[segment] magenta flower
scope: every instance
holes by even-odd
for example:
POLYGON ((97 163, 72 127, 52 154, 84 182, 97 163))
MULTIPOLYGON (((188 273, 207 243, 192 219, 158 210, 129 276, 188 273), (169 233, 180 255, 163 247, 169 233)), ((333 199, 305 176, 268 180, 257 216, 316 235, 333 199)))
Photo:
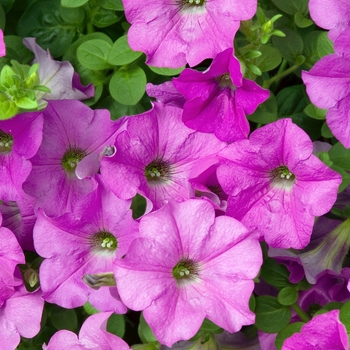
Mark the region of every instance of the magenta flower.
POLYGON ((132 24, 128 32, 128 38, 129 44, 133 50, 144 52, 147 56, 147 64, 154 66, 176 68, 183 66, 187 63, 191 66, 195 66, 205 59, 214 57, 218 53, 232 46, 233 40, 240 24, 239 20, 246 20, 252 18, 256 11, 257 0, 237 0, 233 2, 229 0, 216 0, 208 1, 204 0, 164 1, 157 0, 153 1, 126 0, 123 2, 127 21, 132 24))
POLYGON ((30 112, 17 115, 11 119, 0 122, 0 196, 1 200, 15 201, 20 200, 25 196, 22 185, 32 170, 32 165, 30 159, 35 155, 41 143, 43 128, 43 117, 42 113, 36 112, 30 112))
POLYGON ((347 350, 349 347, 349 343, 346 329, 339 319, 339 310, 333 310, 326 313, 316 316, 310 321, 302 327, 300 333, 294 333, 291 337, 286 339, 282 347, 282 350, 322 350, 326 349, 339 350, 347 350))
POLYGON ((335 202, 341 177, 338 173, 332 170, 312 154, 313 148, 312 142, 307 134, 289 119, 282 119, 256 130, 250 135, 250 139, 238 141, 230 145, 219 154, 223 157, 222 164, 218 166, 217 174, 219 182, 224 190, 229 196, 226 214, 242 221, 250 229, 256 228, 262 234, 269 245, 276 248, 291 248, 299 249, 303 248, 309 243, 315 217, 327 213, 335 202))
POLYGON ((334 41, 342 31, 350 26, 350 4, 348 1, 340 0, 330 0, 326 1, 322 0, 310 0, 308 5, 309 9, 310 15, 313 20, 318 26, 323 28, 329 30, 328 34, 330 39, 334 41))
POLYGON ((150 201, 149 207, 159 208, 170 199, 182 201, 190 198, 190 188, 188 180, 198 175, 213 164, 218 163, 217 152, 226 146, 212 135, 195 132, 185 127, 181 121, 182 109, 154 102, 154 109, 128 119, 127 130, 117 135, 115 144, 117 151, 113 157, 101 159, 101 173, 106 183, 117 196, 124 199, 132 198, 138 193, 144 196, 150 201))
POLYGON ((2 30, 0 28, 0 57, 5 56, 6 54, 6 47, 4 42, 4 38, 2 30))
POLYGON ((255 316, 249 309, 248 302, 255 284, 252 279, 256 277, 262 262, 261 250, 256 236, 252 234, 239 222, 229 217, 223 216, 215 218, 214 208, 209 202, 199 199, 192 199, 181 203, 171 202, 160 209, 143 217, 140 223, 141 238, 134 240, 125 258, 116 262, 115 276, 122 301, 132 310, 143 310, 143 314, 159 342, 170 347, 178 340, 188 340, 197 332, 205 317, 230 332, 237 332, 242 326, 254 323, 255 316))
POLYGON ((350 108, 350 46, 348 45, 350 33, 350 27, 340 34, 335 43, 335 53, 324 57, 314 65, 314 67, 308 72, 302 71, 302 79, 306 86, 306 90, 311 102, 320 108, 328 109, 326 120, 329 127, 333 134, 346 148, 350 148, 350 118, 348 112, 350 108))
POLYGON ((37 99, 42 108, 46 106, 46 102, 42 100, 61 100, 65 99, 74 100, 83 100, 94 96, 94 86, 91 84, 87 86, 83 86, 80 82, 80 79, 78 75, 74 70, 73 66, 67 61, 62 62, 53 60, 49 52, 44 50, 37 44, 35 38, 26 38, 22 40, 26 47, 34 53, 35 57, 33 63, 38 63, 39 65, 38 73, 40 80, 40 85, 43 85, 50 89, 50 93, 41 92, 37 93, 37 99))
POLYGON ((148 96, 156 98, 156 101, 161 102, 165 104, 170 105, 181 108, 183 108, 183 106, 186 101, 182 94, 176 89, 172 81, 167 81, 159 85, 154 85, 151 83, 146 84, 146 91, 148 96))
POLYGON ((67 349, 82 350, 90 349, 117 350, 130 350, 129 346, 122 339, 111 333, 107 332, 106 327, 108 318, 111 316, 112 312, 101 313, 95 314, 87 318, 83 324, 79 332, 79 336, 72 332, 67 330, 61 330, 54 334, 50 340, 48 345, 44 344, 43 349, 48 350, 63 350, 67 349))
POLYGON ((57 304, 66 308, 80 307, 88 301, 102 311, 113 311, 117 313, 126 313, 126 308, 120 301, 117 291, 110 291, 105 286, 96 290, 91 288, 83 282, 83 276, 112 272, 114 259, 120 259, 127 251, 132 240, 138 236, 138 223, 133 220, 130 208, 131 201, 120 200, 104 187, 102 182, 98 181, 98 186, 96 190, 88 195, 74 207, 73 213, 67 213, 59 217, 49 218, 39 208, 37 221, 34 230, 34 243, 37 253, 46 259, 42 263, 39 272, 43 297, 46 301, 57 304))
POLYGON ((210 67, 205 72, 189 69, 185 69, 178 78, 173 79, 174 85, 183 95, 187 100, 185 104, 182 118, 186 126, 198 131, 212 133, 214 133, 220 140, 229 142, 247 138, 249 131, 249 124, 246 115, 254 112, 258 106, 269 97, 269 91, 262 88, 253 81, 243 78, 239 61, 234 57, 232 48, 229 48, 215 57, 210 67))
POLYGON ((96 187, 96 182, 92 177, 99 169, 100 158, 104 155, 106 147, 114 143, 115 136, 123 120, 111 121, 108 110, 92 110, 81 102, 73 100, 63 100, 61 101, 50 101, 47 107, 43 112, 45 121, 44 126, 43 141, 37 153, 32 159, 33 170, 24 184, 25 191, 30 195, 37 198, 37 207, 41 207, 48 216, 58 216, 73 209, 71 207, 96 187))

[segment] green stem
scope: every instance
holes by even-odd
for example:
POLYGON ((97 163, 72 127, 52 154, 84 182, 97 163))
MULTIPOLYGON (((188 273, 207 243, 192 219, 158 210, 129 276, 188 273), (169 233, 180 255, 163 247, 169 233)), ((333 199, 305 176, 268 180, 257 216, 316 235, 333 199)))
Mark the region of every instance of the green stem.
POLYGON ((309 316, 301 309, 297 303, 295 303, 291 305, 292 307, 299 316, 301 320, 305 322, 309 322, 310 320, 309 316))

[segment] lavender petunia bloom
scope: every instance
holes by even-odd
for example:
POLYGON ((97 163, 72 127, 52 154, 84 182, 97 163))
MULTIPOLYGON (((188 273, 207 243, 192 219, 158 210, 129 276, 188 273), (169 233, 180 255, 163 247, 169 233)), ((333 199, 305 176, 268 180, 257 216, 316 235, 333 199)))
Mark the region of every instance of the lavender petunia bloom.
POLYGON ((327 213, 335 202, 341 177, 338 173, 332 170, 312 154, 313 148, 312 142, 307 134, 289 119, 282 119, 256 130, 250 135, 250 139, 238 141, 230 145, 219 154, 222 158, 222 164, 218 166, 217 174, 219 182, 224 190, 229 196, 226 214, 242 221, 250 229, 257 228, 270 246, 277 248, 292 248, 299 249, 303 248, 309 243, 315 217, 327 213))
POLYGON ((218 140, 212 135, 196 132, 185 127, 181 121, 182 109, 154 102, 154 109, 128 119, 127 130, 118 134, 115 144, 117 151, 113 157, 101 159, 101 173, 105 181, 114 193, 119 197, 125 199, 131 198, 138 193, 146 197, 150 208, 158 209, 167 201, 171 199, 182 201, 190 198, 190 186, 188 180, 198 175, 212 165, 218 162, 217 153, 227 145, 218 140))
POLYGON ((306 90, 311 102, 320 108, 327 109, 326 120, 329 127, 333 134, 346 148, 350 148, 350 118, 349 114, 350 106, 350 47, 349 43, 350 31, 350 27, 340 34, 335 43, 335 53, 324 57, 314 65, 314 67, 308 72, 302 71, 302 77, 303 81, 306 86, 306 90))
POLYGON ((67 61, 62 62, 53 60, 49 52, 44 50, 37 44, 35 38, 25 38, 23 41, 24 45, 33 52, 35 56, 34 63, 38 63, 39 65, 38 73, 40 81, 40 85, 43 85, 50 89, 51 93, 41 92, 37 92, 37 99, 40 107, 43 108, 47 105, 44 100, 61 100, 65 99, 74 100, 82 100, 90 98, 94 96, 94 86, 91 84, 87 86, 83 86, 80 82, 80 79, 78 75, 74 70, 73 66, 67 61))
POLYGON ((257 0, 213 0, 209 1, 203 0, 154 0, 150 1, 130 0, 123 0, 126 17, 131 26, 128 32, 128 42, 133 50, 144 52, 147 56, 147 64, 154 66, 176 68, 183 66, 187 63, 191 66, 195 66, 205 59, 214 57, 218 53, 232 46, 233 40, 240 24, 239 20, 246 20, 252 18, 256 11, 257 0))
POLYGON ((32 165, 30 159, 35 155, 41 143, 43 130, 43 115, 39 112, 30 112, 17 115, 11 119, 0 122, 0 199, 10 201, 21 200, 25 195, 22 185, 32 170, 32 165))
POLYGON ((300 333, 295 333, 284 341, 282 348, 282 350, 322 350, 326 349, 339 350, 345 350, 349 349, 349 343, 346 329, 339 319, 339 310, 333 310, 326 313, 316 316, 310 321, 302 327, 300 333))
POLYGON ((79 332, 79 336, 72 332, 67 330, 61 330, 54 334, 47 345, 43 345, 43 350, 84 350, 88 349, 119 350, 131 350, 125 341, 113 334, 108 332, 106 329, 107 322, 112 313, 108 312, 104 313, 99 313, 88 317, 83 324, 79 332))
POLYGON ((176 89, 172 81, 167 81, 162 84, 158 85, 154 85, 151 83, 146 84, 146 91, 148 96, 156 98, 157 101, 165 104, 170 105, 181 108, 183 108, 183 106, 186 101, 182 94, 176 89))
POLYGON ((215 217, 214 207, 207 201, 199 199, 191 199, 181 203, 171 202, 157 211, 146 215, 141 219, 140 226, 141 237, 133 241, 125 258, 116 262, 115 276, 122 301, 132 310, 143 310, 144 317, 160 343, 170 347, 179 340, 187 340, 196 334, 204 319, 207 318, 219 326, 233 333, 239 331, 243 325, 254 324, 255 315, 250 310, 248 304, 254 285, 253 279, 257 274, 262 263, 261 249, 257 237, 251 233, 238 221, 226 216, 215 217))
POLYGON ((105 154, 106 147, 113 145, 116 134, 124 120, 112 121, 108 110, 92 110, 81 102, 73 100, 64 100, 62 101, 50 101, 47 107, 43 112, 45 121, 44 125, 43 140, 37 154, 32 159, 33 169, 23 186, 24 190, 30 195, 37 198, 36 207, 41 207, 48 216, 58 216, 72 210, 72 206, 89 193, 93 191, 96 186, 96 182, 92 176, 99 171, 100 158, 105 154))
POLYGON ((330 39, 334 41, 342 31, 350 26, 350 5, 349 1, 345 0, 330 0, 326 1, 322 0, 310 0, 308 5, 309 9, 310 15, 313 20, 318 26, 323 28, 329 30, 328 35, 330 39))
POLYGON ((3 33, 1 29, 0 30, 0 57, 5 56, 6 54, 6 47, 4 41, 3 33))
POLYGON ((66 308, 80 307, 88 301, 95 307, 103 311, 112 311, 118 313, 126 313, 126 308, 120 301, 116 287, 111 287, 112 291, 104 286, 100 288, 94 286, 90 287, 83 282, 83 277, 88 274, 87 281, 93 281, 97 274, 103 274, 113 271, 113 261, 125 255, 132 240, 138 236, 138 223, 133 220, 130 208, 131 201, 122 200, 114 196, 98 179, 98 186, 96 190, 88 195, 74 207, 74 211, 55 218, 49 218, 39 209, 38 217, 34 230, 34 243, 37 253, 45 258, 40 268, 40 279, 43 292, 43 298, 49 302, 54 303, 66 308))
POLYGON ((202 72, 190 69, 185 69, 178 78, 173 79, 174 86, 183 94, 187 101, 184 105, 183 120, 186 126, 198 131, 210 133, 214 133, 220 140, 230 142, 247 138, 249 131, 249 125, 246 115, 254 112, 258 106, 269 97, 269 91, 262 88, 253 81, 243 78, 239 61, 233 54, 233 49, 229 48, 216 56, 208 70, 202 72))

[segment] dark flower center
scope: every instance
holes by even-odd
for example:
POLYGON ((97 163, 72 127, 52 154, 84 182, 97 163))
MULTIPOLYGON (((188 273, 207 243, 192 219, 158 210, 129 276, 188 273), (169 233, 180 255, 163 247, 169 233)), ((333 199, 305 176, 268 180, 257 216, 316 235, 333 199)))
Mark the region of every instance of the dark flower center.
POLYGON ((233 90, 235 90, 236 86, 234 85, 233 84, 230 76, 229 73, 225 73, 217 78, 218 84, 221 89, 230 88, 233 90))
POLYGON ((160 159, 155 159, 149 164, 145 167, 145 175, 147 179, 148 182, 153 183, 158 183, 165 182, 169 180, 170 180, 171 170, 170 165, 167 161, 160 159))
POLYGON ((287 166, 281 166, 271 171, 270 174, 271 179, 274 186, 285 188, 291 188, 295 181, 295 174, 291 173, 287 166))
POLYGON ((118 243, 116 237, 109 232, 105 230, 101 230, 94 234, 93 235, 91 239, 91 245, 94 250, 100 252, 113 252, 117 249, 118 243))
POLYGON ((8 153, 12 150, 13 142, 13 137, 9 134, 5 133, 4 131, 0 130, 0 154, 8 153))
POLYGON ((195 280, 199 275, 199 267, 198 263, 197 263, 191 259, 187 258, 183 258, 176 264, 172 271, 172 274, 178 284, 182 284, 182 283, 195 280))
POLYGON ((61 161, 62 166, 66 171, 70 172, 74 172, 79 162, 80 161, 86 156, 86 152, 83 150, 79 148, 72 146, 74 147, 69 147, 67 151, 64 154, 61 161))

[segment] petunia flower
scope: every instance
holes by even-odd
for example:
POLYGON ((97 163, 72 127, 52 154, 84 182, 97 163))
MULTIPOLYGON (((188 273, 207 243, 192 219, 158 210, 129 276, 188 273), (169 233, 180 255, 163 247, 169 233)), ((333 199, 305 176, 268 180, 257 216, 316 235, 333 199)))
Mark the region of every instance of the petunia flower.
POLYGON ((289 119, 282 119, 254 131, 250 136, 249 140, 241 140, 229 145, 219 155, 223 157, 217 171, 217 177, 224 191, 229 195, 228 199, 227 214, 241 221, 250 229, 256 228, 264 237, 266 243, 275 248, 292 248, 299 249, 303 248, 309 243, 315 217, 325 214, 330 210, 336 199, 338 187, 341 182, 341 176, 329 168, 312 154, 313 148, 312 142, 307 134, 289 119))
POLYGON ((70 100, 61 101, 49 101, 47 108, 43 111, 44 117, 44 125, 43 140, 37 154, 32 159, 33 169, 23 186, 27 194, 37 198, 36 207, 41 207, 48 216, 58 216, 72 210, 72 206, 89 193, 93 191, 97 184, 93 177, 98 172, 101 158, 106 153, 106 149, 113 144, 117 132, 124 120, 111 121, 109 111, 100 109, 92 110, 80 101, 70 100))
POLYGON ((80 82, 80 79, 70 62, 66 61, 60 62, 53 59, 48 51, 43 50, 36 42, 36 38, 26 38, 22 40, 26 47, 34 53, 35 57, 33 63, 38 63, 39 65, 38 73, 41 85, 45 86, 50 89, 51 93, 43 92, 37 92, 37 99, 40 107, 43 108, 46 106, 47 100, 61 100, 65 99, 74 100, 82 100, 90 98, 94 96, 94 86, 91 84, 87 86, 83 86, 80 82))
POLYGON ((55 333, 51 338, 47 346, 45 343, 42 348, 45 350, 81 350, 92 349, 115 350, 130 350, 130 349, 126 342, 120 338, 106 330, 107 322, 112 313, 110 312, 105 312, 92 315, 87 318, 80 329, 78 337, 74 332, 66 330, 61 330, 55 333))
POLYGON ((314 22, 320 27, 329 30, 328 35, 330 39, 334 41, 338 37, 341 32, 350 26, 350 4, 348 1, 340 0, 330 0, 326 1, 322 0, 310 0, 308 4, 310 15, 314 22))
POLYGON ((191 66, 195 66, 205 59, 214 57, 218 53, 232 46, 233 40, 240 24, 240 20, 248 20, 254 16, 257 6, 257 0, 210 0, 169 0, 165 1, 159 0, 146 1, 134 0, 125 0, 123 3, 126 17, 131 26, 128 32, 128 41, 131 48, 136 51, 143 51, 147 56, 147 64, 160 67, 179 68, 187 63, 191 66))
POLYGON ((302 77, 303 81, 306 86, 306 90, 311 102, 320 108, 328 109, 326 116, 326 122, 333 134, 346 148, 350 148, 350 118, 349 114, 350 104, 350 47, 349 43, 350 31, 349 27, 340 34, 335 42, 335 53, 324 57, 319 60, 309 72, 302 71, 302 77))
POLYGON ((22 186, 32 169, 32 165, 30 160, 36 153, 42 141, 43 125, 43 115, 39 112, 30 112, 20 114, 9 120, 0 121, 0 200, 12 201, 21 200, 25 195, 22 186))
POLYGON ((6 54, 6 47, 4 42, 4 38, 2 30, 0 28, 0 57, 5 56, 6 54))
POLYGON ((113 311, 119 313, 126 313, 126 308, 120 301, 116 287, 109 288, 104 286, 100 288, 92 283, 85 285, 83 278, 89 282, 96 277, 90 275, 103 274, 113 271, 113 261, 125 255, 132 240, 138 236, 138 223, 132 219, 132 213, 130 209, 131 201, 121 200, 108 190, 98 178, 98 188, 88 195, 74 207, 72 213, 67 213, 59 217, 49 218, 39 208, 37 221, 34 228, 34 243, 37 253, 45 258, 39 272, 43 297, 46 301, 57 304, 66 308, 72 308, 84 305, 88 301, 95 307, 102 311, 113 311))
POLYGON ((226 216, 215 217, 214 207, 207 201, 199 199, 191 199, 181 203, 170 202, 157 211, 146 215, 140 220, 140 237, 133 241, 124 259, 116 261, 115 276, 122 301, 133 310, 143 310, 143 315, 159 342, 169 347, 179 340, 187 340, 195 335, 205 318, 232 333, 240 330, 243 325, 254 324, 255 316, 250 310, 248 304, 254 285, 253 279, 257 274, 262 263, 262 255, 257 236, 252 234, 238 221, 226 216))
POLYGON ((149 111, 128 119, 127 129, 116 136, 115 146, 118 152, 112 157, 101 159, 101 173, 106 183, 117 196, 124 199, 130 199, 138 193, 147 198, 149 206, 158 209, 167 201, 172 199, 182 201, 190 198, 190 186, 188 180, 197 176, 212 165, 218 162, 217 152, 225 147, 225 143, 221 142, 213 135, 196 132, 185 127, 181 121, 182 110, 176 107, 154 102, 153 108, 149 111))
POLYGON ((282 350, 322 350, 326 349, 339 350, 347 350, 349 347, 349 343, 346 329, 339 319, 339 310, 333 310, 326 313, 316 316, 310 321, 302 327, 300 333, 295 333, 284 341, 282 348, 282 350))
POLYGON ((254 112, 258 106, 269 97, 269 91, 262 88, 253 81, 243 78, 239 61, 233 54, 233 49, 231 48, 217 54, 211 65, 206 71, 202 72, 190 69, 185 69, 178 78, 173 79, 173 83, 186 99, 182 118, 186 126, 198 131, 210 133, 214 133, 220 140, 230 142, 248 137, 250 127, 246 115, 254 112))
POLYGON ((175 107, 183 108, 183 106, 186 101, 182 94, 176 89, 172 81, 167 81, 159 85, 155 85, 149 82, 146 86, 146 90, 147 94, 151 97, 156 98, 156 101, 161 102, 168 105, 177 106, 175 107))

